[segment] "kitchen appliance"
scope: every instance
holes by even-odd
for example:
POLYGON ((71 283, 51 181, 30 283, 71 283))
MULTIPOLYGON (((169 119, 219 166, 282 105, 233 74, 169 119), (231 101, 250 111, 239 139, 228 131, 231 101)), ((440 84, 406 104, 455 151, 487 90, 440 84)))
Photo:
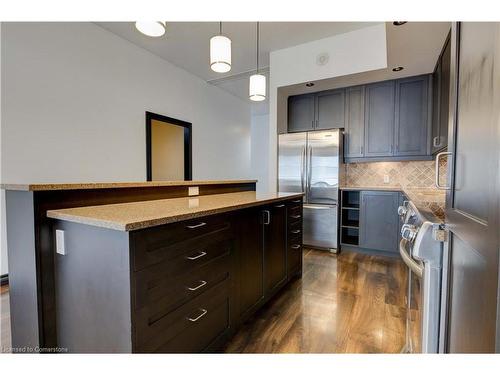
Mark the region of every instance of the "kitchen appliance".
POLYGON ((278 184, 280 192, 305 192, 303 211, 303 244, 313 248, 329 250, 336 253, 338 240, 337 226, 338 214, 339 174, 342 169, 342 135, 340 130, 332 130, 283 134, 279 136, 279 161, 278 184))
POLYGON ((442 294, 443 256, 443 234, 442 225, 428 220, 420 213, 412 202, 406 200, 403 205, 398 208, 398 213, 403 220, 399 250, 401 257, 409 269, 406 301, 407 305, 406 334, 406 345, 402 351, 412 353, 439 353, 442 294))

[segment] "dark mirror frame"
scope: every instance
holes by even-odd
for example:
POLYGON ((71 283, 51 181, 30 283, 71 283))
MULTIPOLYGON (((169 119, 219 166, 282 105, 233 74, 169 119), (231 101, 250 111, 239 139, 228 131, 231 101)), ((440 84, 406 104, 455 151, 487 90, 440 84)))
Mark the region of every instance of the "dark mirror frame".
POLYGON ((188 181, 192 179, 192 124, 184 121, 146 111, 146 159, 147 177, 147 181, 152 181, 152 162, 151 129, 152 120, 162 121, 174 125, 180 126, 184 128, 184 180, 188 181))

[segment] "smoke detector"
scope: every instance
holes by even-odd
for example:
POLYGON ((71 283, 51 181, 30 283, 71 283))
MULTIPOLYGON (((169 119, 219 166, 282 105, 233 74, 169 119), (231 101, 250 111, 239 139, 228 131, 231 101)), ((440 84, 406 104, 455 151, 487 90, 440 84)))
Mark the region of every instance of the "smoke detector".
POLYGON ((317 55, 316 60, 316 64, 320 66, 326 65, 329 61, 329 54, 325 52, 317 55))

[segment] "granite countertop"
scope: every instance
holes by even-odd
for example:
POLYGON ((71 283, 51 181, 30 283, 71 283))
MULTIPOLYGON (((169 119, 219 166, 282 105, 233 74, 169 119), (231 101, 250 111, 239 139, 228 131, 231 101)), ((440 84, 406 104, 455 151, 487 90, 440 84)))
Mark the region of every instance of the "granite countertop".
POLYGON ((340 190, 354 190, 359 191, 364 190, 387 191, 398 191, 404 193, 408 198, 427 219, 433 222, 444 222, 445 216, 445 197, 447 192, 433 188, 414 188, 398 186, 341 186, 340 190))
POLYGON ((229 184, 254 183, 258 182, 256 180, 201 180, 197 181, 153 181, 131 182, 114 182, 92 183, 44 183, 22 184, 1 184, 0 188, 6 190, 29 191, 69 190, 92 189, 127 188, 144 187, 181 186, 196 186, 200 185, 229 184))
POLYGON ((145 201, 73 208, 47 211, 47 216, 51 218, 122 231, 131 231, 204 216, 280 201, 295 197, 301 198, 304 193, 257 193, 253 191, 209 195, 145 201))

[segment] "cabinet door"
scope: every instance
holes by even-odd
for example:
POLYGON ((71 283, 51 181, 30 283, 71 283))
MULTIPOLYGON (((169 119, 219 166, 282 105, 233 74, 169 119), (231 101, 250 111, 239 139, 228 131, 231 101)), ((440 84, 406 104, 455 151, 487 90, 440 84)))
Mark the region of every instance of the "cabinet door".
POLYGON ((396 92, 395 133, 395 150, 394 155, 399 156, 416 156, 428 154, 427 150, 428 138, 427 139, 429 121, 428 102, 429 75, 401 79, 396 81, 396 92))
POLYGON ((440 126, 439 139, 439 148, 442 149, 447 147, 448 141, 448 128, 449 108, 450 86, 450 76, 451 50, 449 38, 442 55, 441 62, 442 65, 441 70, 440 93, 440 103, 439 122, 440 126))
POLYGON ((286 237, 287 233, 286 226, 286 206, 283 202, 268 207, 267 211, 264 216, 264 276, 265 294, 270 295, 286 281, 286 237))
POLYGON ((433 154, 441 149, 440 142, 440 93, 441 75, 442 63, 441 59, 439 59, 434 72, 432 76, 432 130, 431 147, 433 154))
POLYGON ((364 101, 365 90, 364 86, 346 88, 345 125, 345 131, 344 142, 345 146, 344 151, 344 155, 346 158, 353 157, 362 157, 364 154, 364 101))
POLYGON ((250 209, 241 212, 241 215, 238 217, 240 238, 238 255, 238 275, 240 282, 238 299, 239 301, 239 310, 240 316, 244 315, 262 300, 264 296, 263 271, 264 260, 263 237, 263 231, 262 208, 250 209))
POLYGON ((316 95, 316 129, 322 129, 320 130, 339 128, 344 128, 345 94, 345 89, 340 89, 338 90, 333 90, 320 93, 316 95))
POLYGON ((369 249, 394 252, 398 251, 397 245, 398 231, 398 216, 397 212, 399 197, 399 192, 369 191, 363 191, 361 195, 360 220, 360 247, 369 249))
POLYGON ((387 81, 365 86, 366 93, 365 98, 365 139, 364 156, 369 157, 392 156, 393 152, 394 115, 395 87, 395 81, 387 81))
POLYGON ((308 131, 314 129, 314 120, 315 98, 314 94, 308 94, 304 95, 292 96, 288 98, 288 132, 308 131))

